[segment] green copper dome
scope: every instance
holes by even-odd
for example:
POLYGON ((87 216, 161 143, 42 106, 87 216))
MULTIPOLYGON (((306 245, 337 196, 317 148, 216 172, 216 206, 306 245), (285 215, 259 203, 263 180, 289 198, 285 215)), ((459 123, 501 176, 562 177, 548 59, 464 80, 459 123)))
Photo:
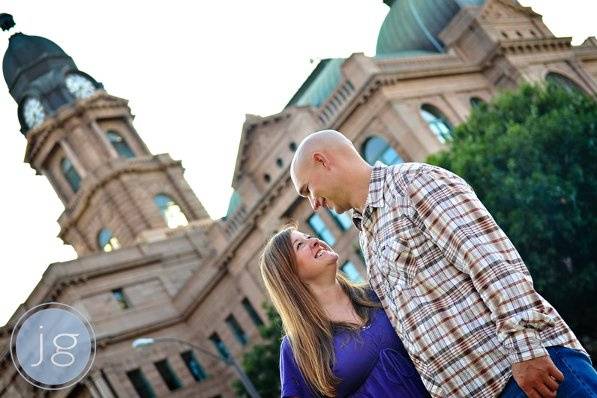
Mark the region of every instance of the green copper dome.
POLYGON ((335 89, 341 80, 341 66, 344 61, 341 57, 336 59, 325 59, 320 62, 289 102, 286 107, 291 106, 303 106, 310 105, 318 107, 324 102, 335 89))
POLYGON ((234 190, 229 201, 229 205, 226 213, 226 217, 229 217, 237 210, 241 203, 241 197, 239 193, 235 190, 234 190))
POLYGON ((445 28, 461 8, 468 6, 481 6, 486 0, 394 0, 379 32, 376 51, 377 55, 389 55, 404 51, 410 51, 414 50, 443 52, 443 45, 438 37, 439 33, 445 28))

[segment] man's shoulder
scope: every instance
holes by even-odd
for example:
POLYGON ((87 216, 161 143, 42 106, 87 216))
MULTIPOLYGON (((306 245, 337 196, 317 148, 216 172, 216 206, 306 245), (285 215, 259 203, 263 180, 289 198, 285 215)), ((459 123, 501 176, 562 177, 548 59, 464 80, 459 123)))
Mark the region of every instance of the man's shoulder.
POLYGON ((421 174, 431 170, 436 167, 425 163, 415 162, 406 162, 388 166, 387 170, 386 183, 385 189, 390 191, 397 190, 396 194, 404 195, 411 183, 418 178, 421 174))
POLYGON ((427 172, 440 171, 445 169, 440 168, 440 167, 425 163, 419 162, 405 162, 392 165, 387 167, 393 175, 404 176, 405 178, 417 176, 419 174, 427 172))
POLYGON ((434 176, 447 175, 454 175, 451 172, 438 166, 420 162, 406 162, 387 167, 390 178, 385 179, 389 186, 397 185, 403 188, 406 188, 415 181, 422 178, 434 178, 434 176))

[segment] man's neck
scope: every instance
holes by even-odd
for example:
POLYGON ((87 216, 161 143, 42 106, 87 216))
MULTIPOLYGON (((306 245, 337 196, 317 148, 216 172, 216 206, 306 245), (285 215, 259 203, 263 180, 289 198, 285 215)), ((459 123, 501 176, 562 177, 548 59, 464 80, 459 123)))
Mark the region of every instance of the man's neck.
POLYGON ((365 208, 369 192, 369 185, 371 178, 373 167, 368 164, 364 164, 355 174, 355 179, 354 183, 355 189, 353 199, 354 197, 353 203, 351 203, 352 208, 358 212, 362 214, 365 208))

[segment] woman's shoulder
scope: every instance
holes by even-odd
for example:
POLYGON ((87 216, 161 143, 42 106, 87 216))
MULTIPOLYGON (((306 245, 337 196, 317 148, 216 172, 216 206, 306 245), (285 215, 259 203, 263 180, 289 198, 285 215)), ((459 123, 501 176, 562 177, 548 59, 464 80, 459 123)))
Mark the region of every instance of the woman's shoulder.
POLYGON ((287 336, 284 336, 281 341, 280 346, 279 362, 280 364, 281 370, 285 373, 289 372, 293 374, 298 372, 298 368, 291 345, 290 340, 287 336))
POLYGON ((288 336, 284 336, 281 341, 279 369, 280 370, 281 390, 281 397, 311 397, 315 395, 308 393, 309 389, 305 380, 293 356, 290 340, 288 336))
POLYGON ((292 357, 293 355, 292 344, 291 346, 290 338, 286 335, 284 335, 280 343, 280 355, 283 357, 292 357))
POLYGON ((380 302, 380 300, 379 298, 372 287, 371 286, 367 286, 365 289, 366 294, 369 299, 375 302, 380 302))

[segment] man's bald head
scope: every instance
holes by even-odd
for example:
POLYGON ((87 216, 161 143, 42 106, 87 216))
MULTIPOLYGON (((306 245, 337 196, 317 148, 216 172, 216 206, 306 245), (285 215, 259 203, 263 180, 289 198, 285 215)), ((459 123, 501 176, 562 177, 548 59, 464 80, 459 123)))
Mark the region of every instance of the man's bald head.
MULTIPOLYGON (((308 198, 314 210, 323 207, 331 208, 341 213, 352 207, 355 177, 368 172, 368 166, 358 153, 351 141, 338 131, 332 130, 322 130, 307 136, 298 147, 291 164, 290 173, 295 188, 300 195, 308 198)), ((368 184, 368 178, 364 185, 368 184)))
POLYGON ((332 130, 322 130, 311 134, 303 140, 297 149, 292 161, 290 170, 292 179, 296 182, 297 172, 299 172, 313 161, 313 155, 318 152, 324 154, 340 154, 347 153, 358 155, 351 141, 338 131, 332 130))

